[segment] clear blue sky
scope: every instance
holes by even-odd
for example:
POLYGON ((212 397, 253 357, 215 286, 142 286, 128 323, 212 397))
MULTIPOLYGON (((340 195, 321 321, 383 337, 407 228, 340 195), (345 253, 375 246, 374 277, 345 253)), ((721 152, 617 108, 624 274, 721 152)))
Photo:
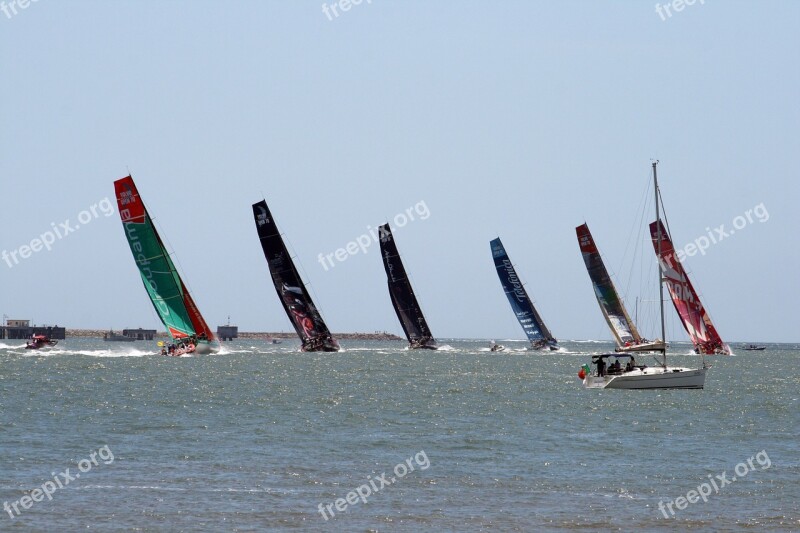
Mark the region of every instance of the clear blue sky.
MULTIPOLYGON (((771 218, 750 225, 686 263, 724 340, 798 341, 798 195, 800 3, 705 0, 661 20, 652 2, 431 2, 372 0, 329 19, 316 1, 263 2, 38 0, 9 18, 0 11, 0 250, 14 250, 107 197, 113 201, 113 181, 130 170, 199 305, 211 325, 223 324, 229 314, 242 330, 289 330, 256 237, 250 204, 265 197, 301 263, 332 331, 401 331, 391 306, 376 245, 326 271, 317 260, 422 200, 431 214, 394 232, 434 335, 439 337, 522 338, 492 265, 488 241, 499 234, 553 333, 560 338, 611 338, 595 302, 573 230, 587 220, 631 307, 641 283, 629 281, 625 250, 649 176, 651 158, 657 158, 672 233, 679 247, 763 203, 771 218)), ((75 327, 161 327, 143 289, 118 217, 101 216, 11 268, 0 261, 0 313, 75 327)), ((668 306, 674 339, 686 339, 668 306)))

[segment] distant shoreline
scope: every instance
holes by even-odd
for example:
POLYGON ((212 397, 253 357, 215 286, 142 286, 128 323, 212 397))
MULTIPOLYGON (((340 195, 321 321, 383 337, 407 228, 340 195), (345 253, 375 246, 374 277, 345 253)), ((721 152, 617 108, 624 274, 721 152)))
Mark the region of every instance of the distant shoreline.
MULTIPOLYGON (((348 340, 405 340, 389 332, 376 332, 374 333, 333 333, 334 338, 348 340)), ((297 335, 292 332, 238 332, 238 339, 297 339, 297 335)), ((65 333, 66 337, 103 338, 104 334, 108 333, 108 330, 83 329, 67 329, 65 333)), ((156 333, 156 338, 169 338, 166 332, 160 331, 156 333)), ((120 333, 121 329, 114 332, 120 333)))

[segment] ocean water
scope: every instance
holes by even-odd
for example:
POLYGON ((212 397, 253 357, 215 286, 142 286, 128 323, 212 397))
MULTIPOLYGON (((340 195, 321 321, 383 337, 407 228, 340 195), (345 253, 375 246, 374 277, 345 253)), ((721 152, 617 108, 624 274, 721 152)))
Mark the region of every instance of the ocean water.
MULTIPOLYGON (((346 351, 336 354, 302 354, 293 340, 276 345, 250 340, 231 341, 219 355, 178 358, 155 356, 155 346, 141 342, 120 344, 88 339, 68 339, 49 352, 26 353, 20 341, 0 341, 0 501, 10 506, 0 514, 0 531, 320 531, 800 531, 800 346, 771 345, 763 352, 740 352, 734 357, 713 357, 704 391, 585 391, 576 376, 581 365, 611 345, 594 342, 564 342, 562 353, 488 352, 488 342, 448 340, 448 350, 408 352, 400 342, 342 342, 346 351), (691 503, 679 500, 692 490, 711 493, 691 503)), ((679 344, 671 364, 696 367, 700 360, 679 344)), ((521 342, 502 341, 507 347, 525 347, 521 342)))

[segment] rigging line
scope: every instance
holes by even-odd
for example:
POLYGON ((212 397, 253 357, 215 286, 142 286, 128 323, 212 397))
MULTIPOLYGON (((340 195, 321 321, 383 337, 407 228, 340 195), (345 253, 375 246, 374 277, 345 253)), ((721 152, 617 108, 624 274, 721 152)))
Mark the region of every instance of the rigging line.
MULTIPOLYGON (((137 191, 137 196, 144 210, 143 218, 145 219, 149 218, 152 228, 158 239, 161 245, 163 245, 163 240, 161 237, 161 233, 156 226, 155 218, 151 216, 147 207, 141 195, 137 191)), ((169 326, 156 311, 155 306, 153 302, 151 302, 150 310, 151 314, 157 318, 157 323, 161 323, 164 327, 167 334, 172 338, 169 330, 169 326)), ((169 258, 172 254, 169 253, 169 252, 164 245, 163 248, 166 253, 162 253, 160 256, 166 259, 169 265, 169 258)), ((169 270, 170 274, 177 273, 177 270, 169 270)), ((140 274, 141 277, 141 271, 140 274)))
MULTIPOLYGON (((159 232, 156 226, 154 217, 150 216, 151 223, 166 252, 165 259, 174 267, 170 271, 176 279, 175 284, 182 299, 183 297, 182 289, 184 289, 194 303, 194 309, 208 329, 207 333, 213 334, 213 330, 200 310, 202 306, 198 302, 191 285, 186 278, 185 271, 182 266, 179 256, 175 253, 175 249, 168 237, 164 236, 164 232, 159 232), (168 250, 168 246, 173 251, 168 250)), ((194 324, 190 313, 189 318, 190 326, 194 329, 194 324)), ((187 304, 186 309, 187 313, 191 312, 187 304)))
POLYGON ((667 231, 667 237, 672 240, 670 228, 665 206, 663 200, 663 196, 662 198, 660 187, 658 193, 659 198, 663 217, 665 226, 667 231))
POLYGON ((303 285, 309 292, 317 312, 320 316, 329 332, 331 331, 325 318, 325 314, 319 304, 320 300, 315 290, 314 285, 310 282, 310 278, 306 270, 291 241, 283 232, 279 231, 279 235, 283 241, 290 253, 290 258, 295 265, 295 269, 299 267, 300 272, 297 273, 301 276, 301 282, 303 285))
MULTIPOLYGON (((397 251, 397 256, 403 266, 403 270, 405 271, 406 279, 411 287, 411 292, 415 299, 417 304, 417 306, 427 325, 427 318, 423 310, 423 306, 421 301, 419 297, 413 287, 416 286, 416 283, 411 276, 409 272, 406 268, 401 255, 397 246, 396 241, 393 235, 393 240, 395 244, 397 251)), ((430 328, 429 323, 427 328, 429 332, 433 336, 430 328)))
MULTIPOLYGON (((652 294, 651 274, 654 266, 652 254, 647 255, 650 259, 645 266, 645 250, 649 242, 652 246, 649 230, 649 226, 646 222, 645 218, 650 209, 651 205, 650 184, 652 183, 648 175, 646 195, 640 218, 639 231, 637 238, 637 257, 639 257, 639 278, 638 283, 640 296, 652 294)), ((631 271, 631 278, 633 278, 633 265, 631 271)))
MULTIPOLYGON (((649 203, 647 199, 649 195, 650 179, 646 180, 647 185, 640 200, 636 215, 628 235, 628 239, 624 253, 620 265, 620 272, 622 272, 627 256, 631 241, 633 241, 633 250, 631 256, 629 271, 625 281, 625 289, 623 293, 623 299, 627 299, 634 277, 633 273, 637 258, 641 249, 641 239, 644 216, 649 203)), ((641 285, 639 290, 641 291, 641 285)))
MULTIPOLYGON (((169 257, 173 264, 174 268, 171 272, 176 275, 190 295, 193 293, 190 283, 186 280, 185 270, 182 266, 179 256, 175 253, 175 249, 168 237, 164 237, 164 232, 158 232, 158 233, 162 240, 166 239, 166 243, 172 251, 166 250, 169 257)), ((199 310, 200 307, 195 300, 195 306, 199 314, 202 315, 199 310)), ((154 230, 155 228, 155 219, 152 218, 154 230)), ((180 286, 177 287, 180 291, 180 286)), ((191 297, 194 301, 194 296, 191 297)), ((205 321, 204 316, 203 319, 205 321)))

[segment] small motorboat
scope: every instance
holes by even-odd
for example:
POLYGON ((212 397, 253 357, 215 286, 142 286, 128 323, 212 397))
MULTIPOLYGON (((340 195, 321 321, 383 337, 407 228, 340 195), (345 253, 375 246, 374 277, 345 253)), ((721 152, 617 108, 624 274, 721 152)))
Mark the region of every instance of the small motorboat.
POLYGON ((491 348, 490 351, 495 352, 505 351, 505 347, 502 345, 495 343, 494 343, 491 348))
POLYGON ((742 347, 743 350, 750 351, 762 351, 766 349, 766 346, 762 346, 751 344, 742 347))
POLYGON ((31 339, 26 344, 26 349, 39 349, 48 347, 52 347, 56 345, 58 341, 56 340, 52 340, 48 337, 44 335, 32 335, 31 339))

